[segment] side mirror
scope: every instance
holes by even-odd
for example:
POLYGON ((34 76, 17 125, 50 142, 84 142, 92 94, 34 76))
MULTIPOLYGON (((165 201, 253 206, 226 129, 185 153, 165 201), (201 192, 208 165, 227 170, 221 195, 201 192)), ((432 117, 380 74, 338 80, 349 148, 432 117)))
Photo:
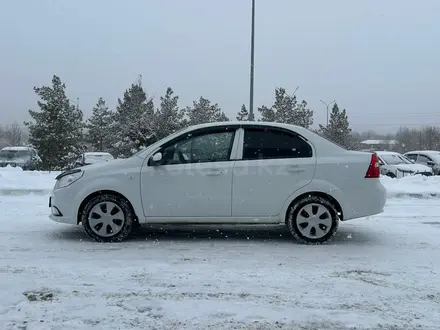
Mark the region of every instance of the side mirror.
POLYGON ((154 154, 150 159, 151 164, 155 165, 153 164, 159 162, 162 160, 162 153, 160 152, 158 152, 154 154))
POLYGON ((433 166, 436 164, 432 161, 428 161, 427 164, 429 166, 433 166))

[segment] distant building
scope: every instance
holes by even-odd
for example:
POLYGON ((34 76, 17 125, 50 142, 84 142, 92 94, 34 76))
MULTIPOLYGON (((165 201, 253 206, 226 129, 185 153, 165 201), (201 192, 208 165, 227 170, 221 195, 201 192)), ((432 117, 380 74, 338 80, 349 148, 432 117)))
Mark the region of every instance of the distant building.
POLYGON ((398 140, 381 140, 367 139, 369 140, 365 140, 360 143, 360 148, 364 150, 380 150, 384 151, 386 150, 390 151, 395 149, 398 144, 398 140))

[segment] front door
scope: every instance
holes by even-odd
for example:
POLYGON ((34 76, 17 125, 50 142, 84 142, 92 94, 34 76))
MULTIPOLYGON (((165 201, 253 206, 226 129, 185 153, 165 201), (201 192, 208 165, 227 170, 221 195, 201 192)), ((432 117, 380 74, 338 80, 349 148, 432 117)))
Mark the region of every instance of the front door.
POLYGON ((232 173, 234 162, 231 158, 236 130, 228 127, 213 128, 191 133, 187 133, 165 145, 159 150, 162 154, 162 160, 154 164, 144 164, 141 176, 141 190, 144 213, 147 218, 158 217, 169 218, 178 217, 203 218, 216 217, 231 217, 231 205, 232 173))
POLYGON ((314 176, 316 165, 316 156, 313 151, 313 147, 298 135, 274 128, 266 128, 244 128, 242 159, 235 163, 233 176, 232 215, 236 217, 274 217, 280 213, 285 202, 291 194, 310 183, 314 176))

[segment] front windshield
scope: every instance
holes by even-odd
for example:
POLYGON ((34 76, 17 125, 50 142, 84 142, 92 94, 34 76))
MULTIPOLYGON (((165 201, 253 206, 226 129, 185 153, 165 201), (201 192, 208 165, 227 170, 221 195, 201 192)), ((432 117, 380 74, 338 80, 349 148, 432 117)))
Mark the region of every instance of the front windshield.
POLYGON ((389 165, 412 164, 412 162, 407 158, 403 156, 396 154, 387 154, 385 155, 380 155, 380 156, 385 163, 389 165))
POLYGON ((30 158, 31 156, 29 151, 25 150, 1 150, 0 153, 0 159, 5 160, 26 158, 30 158))

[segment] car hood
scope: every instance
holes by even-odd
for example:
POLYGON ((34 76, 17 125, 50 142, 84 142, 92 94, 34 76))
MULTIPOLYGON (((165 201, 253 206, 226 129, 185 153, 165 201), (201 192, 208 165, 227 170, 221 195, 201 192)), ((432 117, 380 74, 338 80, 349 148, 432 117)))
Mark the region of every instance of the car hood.
POLYGON ((15 158, 5 159, 0 159, 0 163, 12 163, 23 164, 29 162, 31 159, 27 157, 23 157, 19 158, 15 158))
POLYGON ((402 171, 409 172, 432 172, 432 170, 430 167, 420 164, 400 164, 398 165, 394 165, 394 167, 402 171))

